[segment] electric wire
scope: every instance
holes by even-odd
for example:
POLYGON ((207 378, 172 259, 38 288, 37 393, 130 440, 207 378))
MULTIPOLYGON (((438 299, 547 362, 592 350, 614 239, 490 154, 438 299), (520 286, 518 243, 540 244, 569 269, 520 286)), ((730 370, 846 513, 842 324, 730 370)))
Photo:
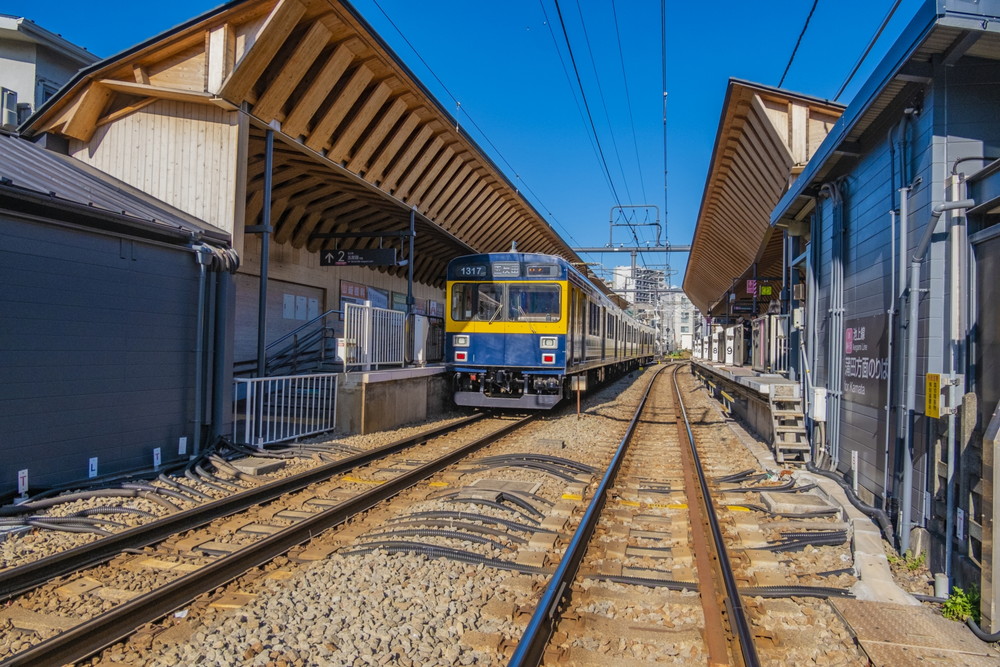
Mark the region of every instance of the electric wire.
POLYGON ((855 64, 846 79, 841 85, 833 99, 835 101, 839 99, 869 54, 901 3, 901 0, 895 0, 894 3, 866 47, 864 51, 855 64))
POLYGON ((552 212, 542 201, 538 195, 520 175, 518 171, 514 168, 495 144, 464 107, 458 99, 444 83, 377 0, 372 0, 373 3, 437 82, 456 105, 457 109, 461 111, 471 124, 515 177, 534 198, 537 203, 550 217, 574 244, 579 245, 567 228, 561 224, 552 212))
POLYGON ((622 206, 621 200, 615 187, 603 148, 596 127, 590 107, 570 40, 561 8, 558 0, 554 0, 559 21, 566 43, 568 52, 577 83, 579 87, 591 130, 594 135, 600 157, 600 161, 609 181, 613 196, 618 205, 622 206))
MULTIPOLYGON (((621 157, 607 105, 607 101, 597 68, 585 20, 579 0, 576 0, 576 5, 581 24, 584 40, 591 63, 598 92, 607 124, 612 146, 622 179, 627 200, 632 201, 628 180, 625 174, 621 157)), ((636 229, 630 225, 632 232, 637 244, 636 229)))
MULTIPOLYGON (((539 0, 539 4, 545 20, 544 23, 547 28, 553 43, 554 49, 558 57, 575 105, 582 123, 586 129, 587 122, 571 77, 554 31, 543 0, 539 0)), ((593 134, 585 132, 587 138, 596 159, 600 159, 594 140, 593 134)), ((611 189, 611 185, 607 178, 607 175, 601 172, 610 193, 611 189)))
MULTIPOLYGON (((663 143, 663 199, 664 203, 663 222, 663 233, 664 243, 669 247, 669 227, 668 220, 669 216, 668 185, 668 165, 667 104, 668 100, 667 83, 667 33, 666 0, 661 0, 660 7, 661 17, 661 72, 663 143)), ((670 266, 669 252, 665 260, 664 278, 669 286, 670 266)))
POLYGON ((779 89, 782 86, 785 79, 795 58, 800 45, 810 23, 812 17, 818 4, 818 0, 813 0, 813 2, 802 29, 799 35, 784 71, 778 84, 779 89))
POLYGON ((642 193, 643 201, 648 201, 645 189, 639 149, 631 100, 630 90, 627 73, 625 66, 623 50, 621 40, 621 33, 617 13, 615 0, 612 0, 611 5, 614 22, 616 38, 625 91, 625 97, 630 123, 636 160, 640 188, 642 193))

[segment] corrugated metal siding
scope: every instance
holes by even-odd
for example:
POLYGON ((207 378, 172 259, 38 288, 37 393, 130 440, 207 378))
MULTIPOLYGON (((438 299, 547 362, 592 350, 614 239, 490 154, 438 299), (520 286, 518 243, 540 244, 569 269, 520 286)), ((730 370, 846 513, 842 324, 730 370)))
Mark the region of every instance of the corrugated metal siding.
POLYGON ((3 435, 3 462, 0 473, 0 494, 16 490, 17 470, 28 468, 33 489, 87 478, 89 457, 98 457, 100 475, 151 465, 153 447, 161 447, 164 461, 177 459, 177 438, 190 433, 198 275, 195 261, 190 252, 93 233, 56 228, 3 215, 0 221, 0 351, 0 431, 3 435))
POLYGON ((74 140, 70 142, 73 156, 200 219, 232 233, 235 215, 237 162, 238 114, 212 106, 161 100, 112 123, 99 127, 87 144, 74 140))

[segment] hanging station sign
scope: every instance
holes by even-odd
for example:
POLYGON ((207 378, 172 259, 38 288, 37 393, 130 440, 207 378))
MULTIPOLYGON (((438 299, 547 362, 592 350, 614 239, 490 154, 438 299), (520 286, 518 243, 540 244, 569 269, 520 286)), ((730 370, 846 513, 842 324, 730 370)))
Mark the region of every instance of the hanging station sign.
POLYGON ((842 389, 846 400, 876 408, 881 408, 885 406, 888 377, 888 345, 885 315, 852 319, 845 322, 844 341, 844 368, 842 389))
POLYGON ((393 266, 397 264, 395 248, 377 248, 375 249, 325 250, 320 253, 320 266, 393 266))

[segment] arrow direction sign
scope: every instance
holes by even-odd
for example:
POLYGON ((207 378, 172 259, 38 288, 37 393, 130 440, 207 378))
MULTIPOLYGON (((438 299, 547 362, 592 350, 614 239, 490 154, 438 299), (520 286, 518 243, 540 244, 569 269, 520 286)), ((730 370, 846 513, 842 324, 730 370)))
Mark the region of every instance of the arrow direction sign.
POLYGON ((379 249, 331 250, 325 250, 320 253, 320 266, 393 266, 397 264, 395 248, 379 249))

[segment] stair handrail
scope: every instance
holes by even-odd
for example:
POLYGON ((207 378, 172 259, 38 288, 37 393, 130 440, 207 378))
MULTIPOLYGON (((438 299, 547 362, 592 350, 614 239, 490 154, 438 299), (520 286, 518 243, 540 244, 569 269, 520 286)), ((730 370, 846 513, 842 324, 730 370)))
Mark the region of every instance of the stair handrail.
POLYGON ((342 311, 331 309, 306 322, 295 329, 287 333, 265 346, 265 353, 276 345, 293 336, 305 329, 324 319, 331 314, 342 314, 342 311))

